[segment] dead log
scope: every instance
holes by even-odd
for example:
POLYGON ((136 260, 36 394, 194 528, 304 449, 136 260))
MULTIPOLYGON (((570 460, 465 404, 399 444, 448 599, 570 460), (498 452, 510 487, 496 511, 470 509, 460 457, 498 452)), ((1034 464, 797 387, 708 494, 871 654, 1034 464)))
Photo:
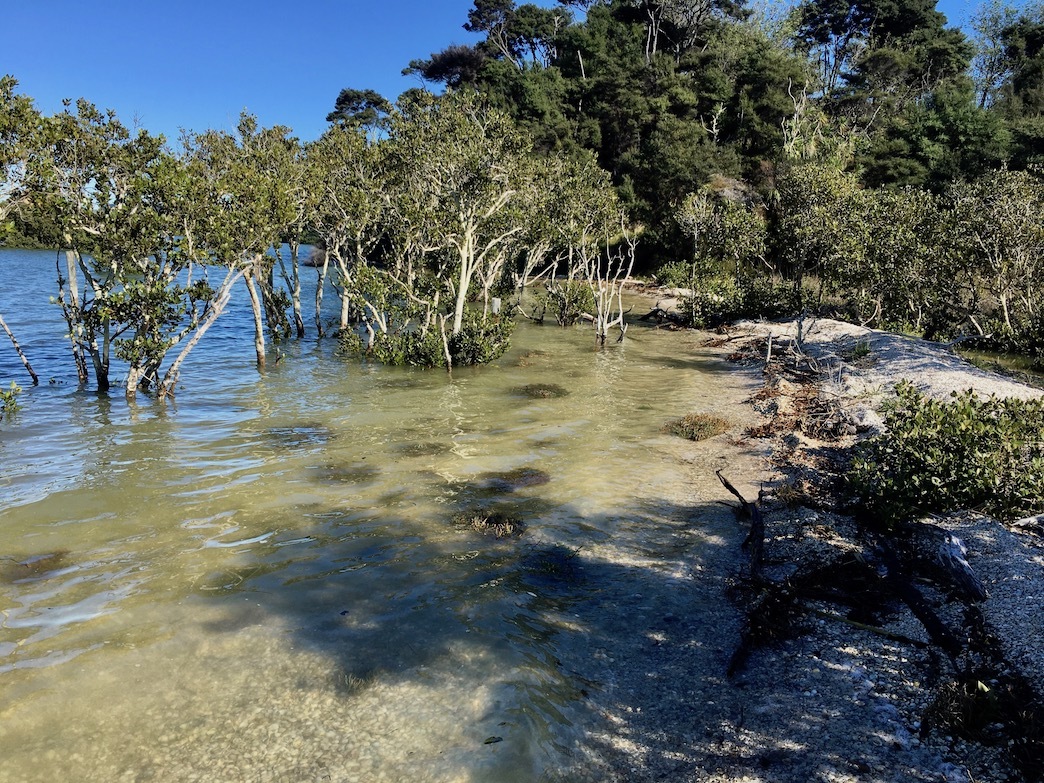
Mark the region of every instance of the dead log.
POLYGON ((0 315, 0 326, 7 335, 31 378, 34 386, 39 385, 39 379, 15 337, 4 320, 0 315))
POLYGON ((646 321, 654 319, 659 323, 661 323, 669 317, 668 313, 660 307, 656 307, 638 319, 641 321, 646 321))
POLYGON ((639 317, 638 321, 654 321, 658 324, 662 324, 667 323, 675 325, 680 325, 684 323, 684 319, 681 315, 667 311, 657 306, 643 316, 639 317))
POLYGON ((1044 536, 1044 514, 1041 514, 1023 518, 1009 524, 1011 527, 1021 532, 1032 533, 1040 536, 1044 536))
POLYGON ((739 643, 732 656, 727 670, 727 676, 731 677, 744 666, 748 657, 760 640, 772 635, 769 626, 780 618, 788 615, 791 596, 785 585, 765 583, 762 577, 765 529, 763 517, 757 505, 746 500, 740 492, 717 470, 716 474, 723 486, 740 501, 739 513, 750 519, 751 525, 742 545, 748 552, 748 559, 741 571, 741 577, 747 584, 756 588, 757 592, 749 603, 739 643))
POLYGON ((763 518, 757 505, 746 500, 738 490, 717 470, 716 475, 726 489, 740 501, 740 509, 742 514, 751 520, 751 525, 742 547, 748 551, 749 557, 744 577, 748 579, 759 579, 763 562, 765 527, 763 518))
POLYGON ((878 544, 875 551, 879 558, 885 580, 896 596, 902 600, 921 623, 934 644, 949 655, 956 669, 955 661, 962 648, 962 644, 958 638, 939 617, 927 600, 914 585, 902 567, 898 555, 888 543, 882 540, 878 544))
POLYGON ((988 591, 982 582, 972 569, 966 558, 967 550, 962 541, 947 531, 940 529, 941 539, 936 547, 937 561, 945 572, 951 575, 954 585, 969 599, 975 601, 983 601, 989 597, 988 591))
POLYGON ((962 600, 977 602, 986 600, 989 596, 988 591, 966 559, 967 549, 960 539, 944 528, 927 522, 914 522, 898 531, 897 544, 902 550, 906 560, 930 573, 936 580, 962 600))
POLYGON ((929 647, 925 642, 911 638, 901 634, 891 632, 876 626, 856 621, 833 612, 816 609, 811 609, 812 614, 821 618, 837 621, 859 630, 874 634, 893 641, 923 649, 929 647))

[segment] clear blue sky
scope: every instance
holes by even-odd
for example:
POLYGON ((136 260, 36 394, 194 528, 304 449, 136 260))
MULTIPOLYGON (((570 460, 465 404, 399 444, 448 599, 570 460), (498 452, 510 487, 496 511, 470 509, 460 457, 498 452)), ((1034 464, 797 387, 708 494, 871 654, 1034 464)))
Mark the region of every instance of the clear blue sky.
MULTIPOLYGON (((242 109, 256 114, 263 125, 288 124, 302 140, 318 137, 340 88, 374 89, 391 99, 420 81, 400 75, 411 59, 424 57, 451 44, 476 40, 462 29, 472 0, 240 0, 2 0, 5 31, 0 46, 0 74, 10 73, 20 81, 20 92, 32 96, 45 114, 62 110, 62 99, 84 97, 103 108, 113 108, 125 125, 135 123, 175 141, 179 130, 232 129, 242 109)), ((944 0, 938 6, 956 25, 979 4, 970 0, 944 0)), ((554 6, 553 0, 537 0, 541 5, 554 6)))

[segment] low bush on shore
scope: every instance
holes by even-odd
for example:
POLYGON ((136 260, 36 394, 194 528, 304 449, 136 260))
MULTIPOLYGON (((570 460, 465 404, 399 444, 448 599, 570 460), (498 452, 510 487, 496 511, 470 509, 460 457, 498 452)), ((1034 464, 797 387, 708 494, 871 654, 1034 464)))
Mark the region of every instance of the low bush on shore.
POLYGON ((981 398, 970 391, 954 395, 949 402, 927 397, 906 381, 896 386, 897 398, 886 411, 887 431, 863 444, 848 475, 853 489, 869 513, 888 526, 924 513, 977 508, 1003 519, 1012 519, 1044 511, 1044 399, 1032 400, 981 398))

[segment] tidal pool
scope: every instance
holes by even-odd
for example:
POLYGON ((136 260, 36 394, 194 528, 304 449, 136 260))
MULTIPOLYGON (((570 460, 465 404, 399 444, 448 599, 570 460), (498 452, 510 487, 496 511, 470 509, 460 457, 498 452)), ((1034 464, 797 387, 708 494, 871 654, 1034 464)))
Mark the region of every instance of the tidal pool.
MULTIPOLYGON (((665 420, 688 412, 733 413, 747 392, 736 373, 701 351, 701 336, 632 326, 626 341, 596 351, 590 331, 520 324, 512 350, 493 367, 437 372, 362 365, 335 356, 332 342, 281 345, 284 358, 262 374, 255 371, 244 312, 234 310, 192 356, 174 406, 77 391, 69 382, 57 312, 6 285, 0 288, 0 307, 48 384, 22 392, 20 411, 0 425, 0 777, 7 781, 105 780, 342 781, 528 781, 554 777, 585 728, 584 682, 564 652, 586 629, 572 608, 605 585, 575 576, 581 560, 621 558, 635 563, 700 544, 689 532, 713 468, 725 461, 723 439, 695 444, 661 433, 665 420), (523 534, 497 537, 455 521, 473 513, 507 514, 524 522, 523 534), (569 393, 529 397, 518 390, 552 382, 569 393)), ((0 276, 39 263, 41 296, 48 295, 46 258, 0 253, 0 276)), ((0 346, 0 382, 19 379, 17 358, 0 346)))

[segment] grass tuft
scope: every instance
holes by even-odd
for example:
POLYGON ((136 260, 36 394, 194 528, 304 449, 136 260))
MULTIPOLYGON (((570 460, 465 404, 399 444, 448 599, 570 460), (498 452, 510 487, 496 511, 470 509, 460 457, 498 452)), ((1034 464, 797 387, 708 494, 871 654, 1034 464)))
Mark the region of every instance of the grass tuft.
POLYGON ((731 428, 731 422, 726 419, 712 414, 700 413, 692 413, 677 419, 673 419, 664 425, 664 431, 694 441, 700 441, 723 434, 731 428))

